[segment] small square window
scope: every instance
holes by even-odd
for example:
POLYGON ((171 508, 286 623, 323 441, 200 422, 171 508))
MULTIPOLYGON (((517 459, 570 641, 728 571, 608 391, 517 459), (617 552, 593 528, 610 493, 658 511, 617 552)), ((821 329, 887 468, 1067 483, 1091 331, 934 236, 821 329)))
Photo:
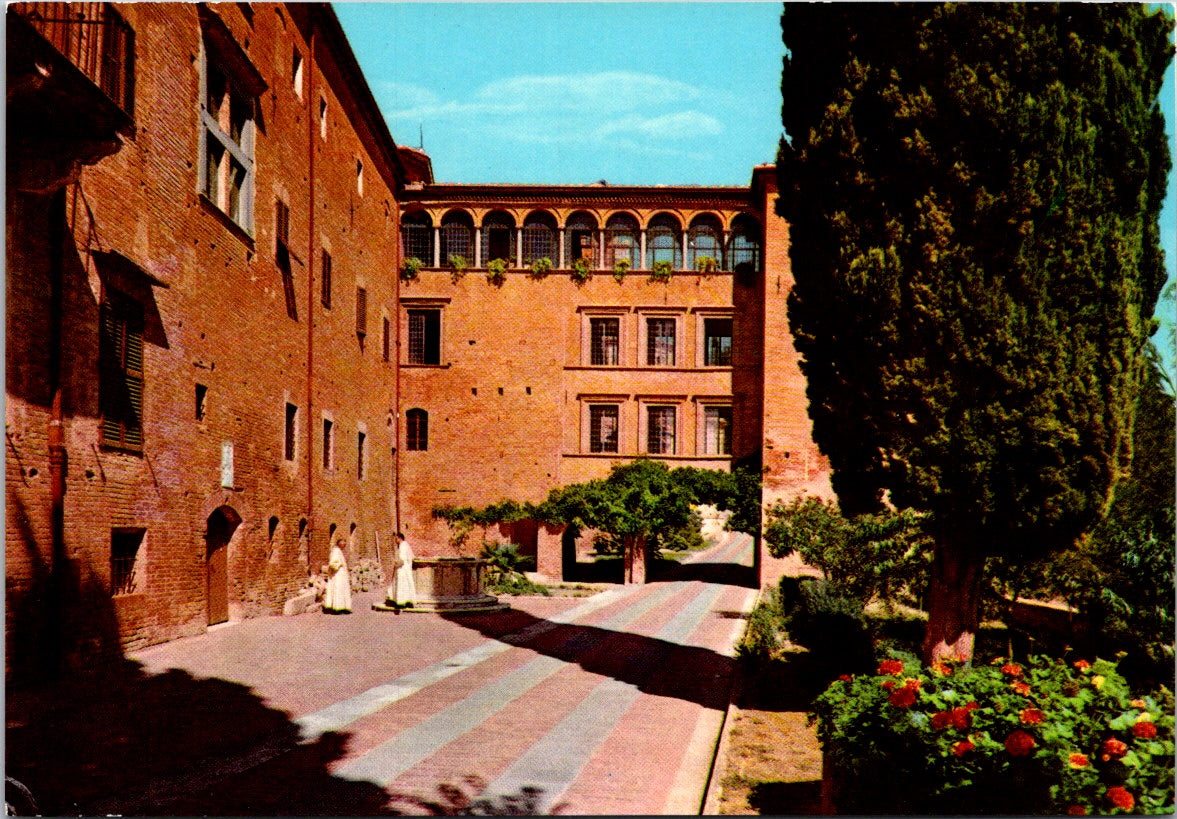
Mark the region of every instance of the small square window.
POLYGON ((406 449, 410 451, 424 451, 428 449, 428 413, 424 410, 419 408, 409 409, 406 415, 406 449))
POLYGON ((116 530, 111 532, 111 592, 113 596, 133 594, 139 587, 137 572, 140 550, 145 530, 116 530))
POLYGON ((619 451, 619 407, 615 404, 589 405, 589 451, 595 453, 615 453, 619 451))
POLYGON ((733 321, 729 318, 708 318, 703 320, 704 330, 704 366, 731 366, 732 360, 732 335, 733 321))

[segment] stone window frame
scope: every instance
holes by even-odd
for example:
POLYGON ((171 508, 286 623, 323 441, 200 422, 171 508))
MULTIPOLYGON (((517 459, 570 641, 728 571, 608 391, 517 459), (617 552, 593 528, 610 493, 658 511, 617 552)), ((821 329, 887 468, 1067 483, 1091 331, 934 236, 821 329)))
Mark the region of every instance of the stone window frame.
POLYGON ((595 306, 579 307, 581 326, 581 365, 589 367, 625 367, 628 358, 626 354, 631 332, 627 318, 630 312, 628 307, 595 306), (616 319, 618 324, 617 361, 613 364, 593 364, 593 322, 600 319, 616 319))
POLYGON ((683 455, 685 450, 682 431, 684 427, 683 407, 686 397, 681 395, 670 396, 664 395, 650 395, 637 397, 639 409, 638 448, 639 453, 657 457, 683 455), (652 409, 672 409, 674 422, 673 441, 670 451, 654 451, 650 445, 650 417, 652 409))
POLYGON ((625 452, 624 443, 628 426, 625 408, 629 399, 629 395, 595 393, 578 395, 578 400, 580 407, 580 452, 584 454, 618 456, 625 452), (616 449, 611 450, 601 449, 594 451, 592 447, 593 429, 592 430, 593 408, 610 407, 615 409, 617 414, 616 449))
POLYGON ((421 407, 414 407, 407 410, 405 414, 406 422, 405 447, 406 451, 429 451, 429 412, 421 407))
MULTIPOLYGON (((450 302, 450 298, 423 297, 419 298, 401 297, 400 302, 404 324, 406 341, 403 346, 405 353, 401 366, 418 367, 449 367, 446 355, 446 321, 445 312, 450 302), (412 326, 414 314, 421 314, 433 311, 437 312, 437 361, 433 362, 412 360, 417 356, 414 351, 415 345, 412 326)), ((424 353, 428 353, 428 347, 425 347, 424 353)), ((425 344, 429 340, 426 335, 425 344)))
POLYGON ((684 333, 686 309, 675 307, 639 307, 634 309, 638 316, 638 327, 637 350, 639 367, 651 369, 680 369, 688 365, 685 360, 687 352, 684 333), (649 330, 650 320, 672 320, 674 324, 674 362, 657 364, 650 361, 651 355, 649 330))
POLYGON ((697 454, 709 457, 731 457, 735 424, 733 401, 730 396, 696 397, 696 450, 697 454), (716 451, 709 451, 707 436, 706 422, 708 410, 727 409, 729 414, 729 423, 727 435, 728 452, 716 451))
POLYGON ((735 353, 735 344, 734 323, 735 311, 731 308, 698 308, 693 311, 695 315, 695 360, 699 368, 712 369, 727 369, 733 366, 731 362, 735 353), (729 320, 733 323, 729 356, 729 364, 709 364, 707 356, 707 339, 706 326, 707 320, 729 320))

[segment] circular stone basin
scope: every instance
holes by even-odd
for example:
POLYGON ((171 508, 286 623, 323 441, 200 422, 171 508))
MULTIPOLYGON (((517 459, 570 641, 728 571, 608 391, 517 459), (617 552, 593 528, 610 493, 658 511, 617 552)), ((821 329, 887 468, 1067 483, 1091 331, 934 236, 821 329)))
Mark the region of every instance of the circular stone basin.
MULTIPOLYGON (((430 558, 413 558, 413 573, 417 594, 416 606, 403 611, 454 613, 498 611, 509 607, 485 592, 483 574, 487 561, 478 558, 462 557, 434 557, 430 558)), ((389 610, 393 608, 388 601, 383 605, 374 605, 376 609, 389 610)))

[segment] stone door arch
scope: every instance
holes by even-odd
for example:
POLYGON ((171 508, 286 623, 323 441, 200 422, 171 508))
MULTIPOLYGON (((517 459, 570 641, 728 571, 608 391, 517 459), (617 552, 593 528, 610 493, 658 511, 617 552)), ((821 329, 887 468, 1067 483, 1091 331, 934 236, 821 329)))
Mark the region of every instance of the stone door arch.
POLYGON ((240 515, 229 506, 220 506, 208 516, 205 536, 206 544, 206 593, 208 626, 228 621, 229 617, 228 545, 241 520, 240 515))

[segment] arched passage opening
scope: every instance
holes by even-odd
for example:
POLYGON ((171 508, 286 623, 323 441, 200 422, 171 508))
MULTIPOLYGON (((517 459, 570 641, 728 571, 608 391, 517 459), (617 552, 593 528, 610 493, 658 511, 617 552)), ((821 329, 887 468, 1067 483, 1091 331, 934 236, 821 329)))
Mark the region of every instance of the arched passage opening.
POLYGON ((207 519, 205 538, 206 542, 206 593, 208 626, 228 621, 229 617, 228 545, 241 521, 240 515, 229 506, 221 506, 212 512, 207 519))

